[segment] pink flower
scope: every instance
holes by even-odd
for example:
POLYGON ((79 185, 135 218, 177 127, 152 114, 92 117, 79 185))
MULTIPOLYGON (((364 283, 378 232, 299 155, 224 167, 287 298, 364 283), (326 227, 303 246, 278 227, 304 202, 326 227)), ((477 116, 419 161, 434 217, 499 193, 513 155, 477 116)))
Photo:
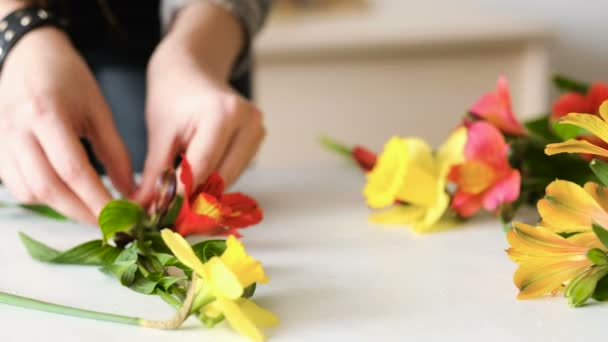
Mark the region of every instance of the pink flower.
POLYGON ((470 108, 469 112, 474 116, 489 122, 507 134, 516 135, 526 135, 525 129, 520 122, 516 119, 512 109, 510 94, 507 81, 504 76, 499 76, 497 83, 497 88, 495 92, 486 93, 470 108))
POLYGON ((467 132, 467 140, 464 151, 465 159, 464 163, 452 167, 448 179, 457 185, 457 190, 452 200, 451 207, 460 215, 464 217, 470 217, 479 211, 482 207, 489 211, 495 211, 503 204, 515 201, 519 197, 521 179, 519 171, 510 167, 507 156, 509 147, 500 131, 494 126, 486 122, 480 121, 469 125, 467 132))

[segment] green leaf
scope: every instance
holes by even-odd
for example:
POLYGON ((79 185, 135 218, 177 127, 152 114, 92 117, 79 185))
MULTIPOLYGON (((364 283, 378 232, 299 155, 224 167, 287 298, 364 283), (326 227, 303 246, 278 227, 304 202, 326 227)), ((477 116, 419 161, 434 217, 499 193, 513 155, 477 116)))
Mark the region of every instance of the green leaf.
POLYGON ((113 200, 106 205, 100 213, 98 221, 105 241, 112 239, 115 234, 119 232, 128 232, 137 225, 140 224, 144 217, 144 211, 138 204, 125 200, 113 200))
POLYGON ((39 215, 43 216, 57 220, 67 220, 67 218, 50 207, 43 205, 20 204, 18 205, 23 208, 31 211, 39 215))
POLYGON ((197 256, 204 262, 206 262, 210 259, 215 256, 221 256, 226 248, 226 244, 225 240, 207 240, 194 245, 192 248, 197 256))
POLYGON ((524 124, 527 130, 532 133, 542 138, 552 142, 558 140, 558 138, 551 129, 550 119, 550 115, 545 115, 541 117, 530 121, 529 121, 524 124))
POLYGON ((561 121, 557 121, 553 126, 553 130, 556 136, 563 141, 576 138, 577 136, 590 134, 588 131, 580 127, 571 124, 561 123, 561 121))
POLYGON ((605 162, 597 159, 593 159, 590 163, 589 166, 596 176, 604 186, 608 186, 608 163, 605 162))
POLYGON ((590 249, 587 253, 587 258, 591 261, 596 265, 602 266, 604 265, 608 265, 608 256, 605 252, 600 249, 596 248, 592 248, 594 249, 590 249))
POLYGON ((95 240, 83 243, 64 252, 60 252, 30 237, 23 233, 20 233, 20 237, 28 252, 34 259, 45 262, 60 264, 85 265, 92 265, 103 266, 112 263, 116 258, 120 252, 118 248, 104 244, 101 240, 95 240))
POLYGON ((604 246, 608 248, 608 231, 598 224, 597 223, 593 223, 592 227, 593 231, 604 246))
POLYGON ((166 215, 162 219, 159 225, 161 228, 170 227, 174 224, 181 209, 183 202, 183 197, 179 195, 176 195, 166 215))
POLYGON ((242 297, 245 298, 252 298, 255 293, 257 285, 258 284, 254 283, 253 284, 246 288, 244 290, 242 297))
POLYGON ((554 75, 553 82, 560 92, 574 92, 582 94, 588 93, 589 85, 583 82, 577 80, 571 79, 561 75, 554 75))
POLYGON ((61 252, 50 247, 38 241, 33 239, 27 235, 20 232, 19 235, 22 242, 26 248, 31 257, 37 260, 45 262, 49 262, 58 256, 61 252))
POLYGON ((137 244, 133 243, 121 251, 112 264, 106 265, 100 269, 104 272, 109 273, 117 277, 120 281, 122 285, 127 286, 131 285, 134 281, 136 273, 138 269, 137 262, 139 258, 137 244))
POLYGON ((187 280, 187 277, 182 277, 166 276, 158 272, 150 273, 145 277, 142 272, 137 272, 135 278, 134 282, 128 287, 133 290, 140 293, 147 294, 152 294, 156 292, 165 292, 169 291, 171 287, 177 284, 181 281, 187 280))
POLYGON ((134 291, 144 294, 152 294, 155 290, 157 285, 157 281, 153 281, 149 280, 145 277, 139 272, 137 272, 135 279, 129 287, 131 289, 134 291))

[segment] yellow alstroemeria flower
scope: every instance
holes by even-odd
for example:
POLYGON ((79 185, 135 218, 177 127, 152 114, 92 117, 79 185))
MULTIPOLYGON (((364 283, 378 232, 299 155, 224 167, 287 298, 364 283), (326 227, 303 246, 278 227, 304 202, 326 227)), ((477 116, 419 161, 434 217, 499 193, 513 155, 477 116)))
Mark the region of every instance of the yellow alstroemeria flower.
POLYGON ((165 243, 181 263, 192 269, 195 275, 203 279, 202 296, 209 298, 215 298, 215 300, 203 308, 206 315, 217 317, 222 314, 232 327, 241 334, 248 337, 254 341, 264 341, 265 337, 258 327, 272 326, 278 324, 279 320, 274 314, 258 306, 251 301, 242 297, 244 289, 255 283, 266 283, 269 279, 265 276, 262 264, 247 254, 241 242, 232 236, 226 240, 227 248, 221 256, 211 258, 204 265, 196 255, 187 241, 180 235, 168 229, 161 230, 161 235, 165 243))
MULTIPOLYGON (((559 120, 560 123, 575 125, 586 130, 608 144, 608 101, 604 101, 599 108, 599 113, 601 117, 593 114, 577 113, 571 113, 559 120)), ((562 153, 580 153, 596 155, 608 157, 608 150, 602 147, 593 144, 585 140, 570 139, 564 142, 550 144, 546 146, 545 153, 551 155, 562 153)))
POLYGON ((376 209, 392 206, 397 200, 407 205, 396 205, 385 211, 372 214, 369 219, 373 222, 388 224, 411 224, 416 231, 421 232, 428 231, 443 215, 449 204, 450 198, 446 191, 447 174, 452 166, 462 162, 464 158, 463 151, 466 140, 466 128, 460 127, 452 133, 445 143, 441 146, 435 155, 428 144, 420 139, 393 137, 386 144, 383 152, 378 158, 376 165, 367 175, 367 183, 364 188, 363 193, 370 207, 376 209))
POLYGON ((507 239, 511 247, 506 251, 511 259, 520 265, 514 275, 514 282, 520 291, 518 295, 519 300, 537 297, 549 294, 555 294, 564 289, 564 285, 574 278, 590 268, 593 264, 587 257, 587 252, 593 248, 604 248, 593 232, 581 233, 565 238, 542 226, 535 227, 521 223, 516 222, 513 229, 507 235, 507 239))
POLYGON ((585 184, 584 188, 572 182, 562 180, 558 180, 549 184, 546 188, 544 198, 538 201, 537 208, 542 218, 542 225, 557 233, 588 232, 592 230, 592 224, 595 222, 604 227, 608 227, 608 189, 602 186, 592 182, 585 184))

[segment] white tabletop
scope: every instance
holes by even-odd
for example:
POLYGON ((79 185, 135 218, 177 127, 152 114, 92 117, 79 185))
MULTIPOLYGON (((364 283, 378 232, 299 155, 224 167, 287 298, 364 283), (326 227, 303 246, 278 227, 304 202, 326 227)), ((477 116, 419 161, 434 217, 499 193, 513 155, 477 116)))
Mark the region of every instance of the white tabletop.
MULTIPOLYGON (((505 255, 506 242, 500 225, 492 221, 473 222, 452 231, 429 235, 416 235, 407 229, 374 226, 367 223, 368 210, 360 197, 362 178, 358 171, 342 167, 312 168, 254 171, 245 176, 237 188, 253 194, 264 206, 266 217, 262 224, 244 231, 244 241, 250 253, 263 262, 271 281, 257 292, 254 300, 281 316, 281 325, 267 332, 271 341, 445 341, 571 341, 605 337, 605 320, 602 313, 608 313, 608 304, 596 304, 578 309, 569 309, 563 297, 517 302, 515 288, 511 279, 515 266, 505 255)), ((0 212, 0 290, 62 304, 122 314, 162 319, 171 315, 174 311, 159 298, 139 294, 122 287, 113 279, 92 267, 56 266, 39 263, 28 257, 16 233, 22 231, 57 248, 64 248, 99 236, 95 229, 72 223, 58 223, 29 215, 19 210, 4 211, 0 212)), ((0 342, 49 340, 66 342, 151 341, 245 341, 223 323, 214 329, 197 328, 197 321, 191 321, 180 331, 159 331, 55 315, 0 305, 0 342)))

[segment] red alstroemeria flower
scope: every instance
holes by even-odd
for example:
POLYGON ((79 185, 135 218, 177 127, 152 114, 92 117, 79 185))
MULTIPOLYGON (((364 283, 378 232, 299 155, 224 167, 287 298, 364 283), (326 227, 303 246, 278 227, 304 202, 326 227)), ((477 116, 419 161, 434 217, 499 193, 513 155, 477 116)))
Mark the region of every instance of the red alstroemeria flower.
POLYGON ((466 162, 452 167, 448 179, 457 185, 457 190, 452 199, 451 208, 464 217, 470 217, 479 211, 482 207, 489 211, 495 211, 503 204, 510 203, 517 199, 520 193, 521 177, 519 171, 510 166, 507 156, 509 147, 500 131, 496 127, 486 122, 480 121, 467 126, 467 140, 464 152, 466 162))
POLYGON ((263 219, 263 212, 255 200, 241 193, 224 193, 224 181, 216 171, 210 175, 204 184, 193 190, 193 176, 190 164, 184 156, 181 163, 180 180, 184 186, 186 195, 175 223, 175 230, 182 236, 197 234, 210 235, 232 235, 240 237, 238 230, 258 223, 263 219))
POLYGON ((586 95, 574 92, 563 93, 553 104, 551 119, 554 121, 563 117, 570 113, 589 113, 598 114, 599 106, 606 100, 608 100, 608 85, 601 82, 593 83, 586 95))
POLYGON ((495 92, 486 93, 470 108, 469 112, 474 116, 480 119, 486 120, 507 134, 516 135, 525 135, 526 131, 522 124, 517 120, 512 110, 510 94, 507 81, 504 76, 500 76, 497 82, 497 88, 495 92))

